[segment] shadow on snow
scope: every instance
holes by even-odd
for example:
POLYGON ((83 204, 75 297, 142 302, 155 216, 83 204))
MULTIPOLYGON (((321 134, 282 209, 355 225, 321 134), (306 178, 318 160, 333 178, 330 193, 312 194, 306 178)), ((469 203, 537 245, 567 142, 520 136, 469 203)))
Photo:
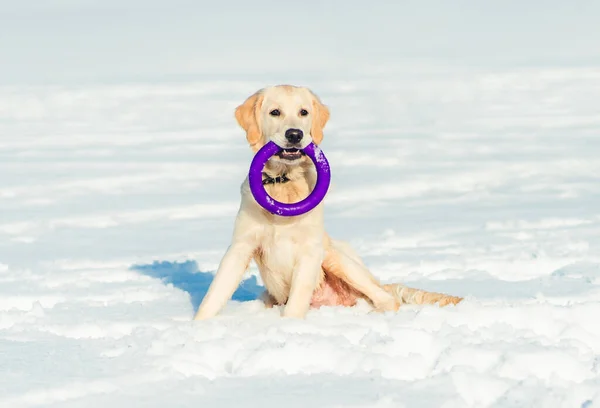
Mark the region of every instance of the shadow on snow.
MULTIPOLYGON (((163 261, 161 262, 156 261, 151 264, 141 265, 134 265, 130 268, 144 275, 159 279, 165 284, 170 284, 188 293, 194 309, 196 310, 207 292, 210 285, 214 277, 213 273, 199 271, 196 261, 174 262, 163 261)), ((232 300, 241 302, 257 300, 265 289, 257 283, 257 277, 253 276, 245 280, 243 280, 233 295, 232 300)))
MULTIPOLYGON (((569 265, 559 269, 548 276, 522 281, 507 281, 499 280, 482 271, 464 278, 435 280, 409 280, 404 283, 408 286, 425 290, 442 292, 458 296, 467 296, 477 299, 504 299, 509 300, 530 299, 540 295, 551 297, 567 297, 580 294, 597 289, 600 276, 600 265, 587 263, 569 265)), ((159 279, 165 284, 170 284, 188 293, 195 311, 204 297, 214 277, 213 273, 199 271, 196 261, 175 262, 161 261, 156 261, 150 264, 140 265, 133 265, 131 269, 150 277, 159 279)), ((232 296, 232 300, 242 302, 257 300, 266 288, 258 284, 256 277, 252 276, 241 283, 232 296)))

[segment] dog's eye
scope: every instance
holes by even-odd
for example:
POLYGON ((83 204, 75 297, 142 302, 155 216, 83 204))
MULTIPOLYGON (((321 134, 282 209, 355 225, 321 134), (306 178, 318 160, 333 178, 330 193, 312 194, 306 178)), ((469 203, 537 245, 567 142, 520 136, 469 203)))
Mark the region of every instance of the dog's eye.
POLYGON ((301 116, 306 116, 308 115, 308 111, 305 109, 301 109, 299 113, 300 113, 301 116))
POLYGON ((281 110, 275 109, 271 111, 270 110, 270 115, 273 116, 280 116, 281 112, 279 111, 281 110))

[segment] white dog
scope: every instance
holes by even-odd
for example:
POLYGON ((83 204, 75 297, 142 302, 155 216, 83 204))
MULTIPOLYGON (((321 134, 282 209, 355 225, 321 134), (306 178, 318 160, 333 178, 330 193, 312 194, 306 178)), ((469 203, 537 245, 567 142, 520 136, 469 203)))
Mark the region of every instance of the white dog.
MULTIPOLYGON (((447 305, 461 302, 461 298, 412 289, 400 284, 381 285, 347 243, 330 239, 324 228, 322 203, 304 215, 289 217, 272 215, 257 204, 252 195, 246 178, 241 188, 241 205, 236 218, 232 242, 223 258, 213 281, 196 314, 195 319, 207 319, 217 315, 234 293, 252 259, 256 262, 266 289, 264 300, 267 306, 285 305, 282 313, 284 317, 304 318, 309 308, 330 305, 354 306, 359 298, 366 299, 377 311, 396 311, 402 303, 447 305)), ((259 90, 236 109, 235 115, 239 124, 246 132, 249 145, 255 153, 268 141, 272 141, 284 150, 270 159, 264 169, 263 183, 269 195, 280 202, 295 203, 307 197, 315 185, 316 175, 313 163, 300 151, 312 141, 317 145, 323 140, 323 129, 330 116, 328 108, 309 89, 287 85, 280 85, 259 90)))

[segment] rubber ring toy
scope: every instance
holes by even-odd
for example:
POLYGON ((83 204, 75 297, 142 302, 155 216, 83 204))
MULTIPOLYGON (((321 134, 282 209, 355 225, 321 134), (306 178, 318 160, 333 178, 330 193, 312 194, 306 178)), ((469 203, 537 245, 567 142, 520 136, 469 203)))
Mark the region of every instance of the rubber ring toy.
POLYGON ((286 204, 278 201, 269 196, 264 187, 262 181, 262 177, 264 166, 271 157, 283 150, 283 149, 273 142, 269 141, 256 153, 251 163, 249 173, 249 187, 254 197, 258 204, 270 213, 281 216, 296 216, 304 214, 315 208, 324 198, 328 190, 331 179, 331 174, 329 164, 321 149, 312 142, 301 150, 310 158, 316 167, 317 175, 317 179, 315 187, 308 197, 296 203, 286 204))

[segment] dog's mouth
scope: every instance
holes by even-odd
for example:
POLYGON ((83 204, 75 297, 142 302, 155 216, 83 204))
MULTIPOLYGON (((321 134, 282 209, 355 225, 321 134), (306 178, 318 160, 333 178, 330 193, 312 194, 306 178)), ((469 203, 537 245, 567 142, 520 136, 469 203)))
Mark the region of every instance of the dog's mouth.
POLYGON ((301 150, 294 148, 290 148, 288 149, 282 149, 279 153, 275 154, 280 158, 285 160, 294 161, 299 159, 306 154, 301 150))

